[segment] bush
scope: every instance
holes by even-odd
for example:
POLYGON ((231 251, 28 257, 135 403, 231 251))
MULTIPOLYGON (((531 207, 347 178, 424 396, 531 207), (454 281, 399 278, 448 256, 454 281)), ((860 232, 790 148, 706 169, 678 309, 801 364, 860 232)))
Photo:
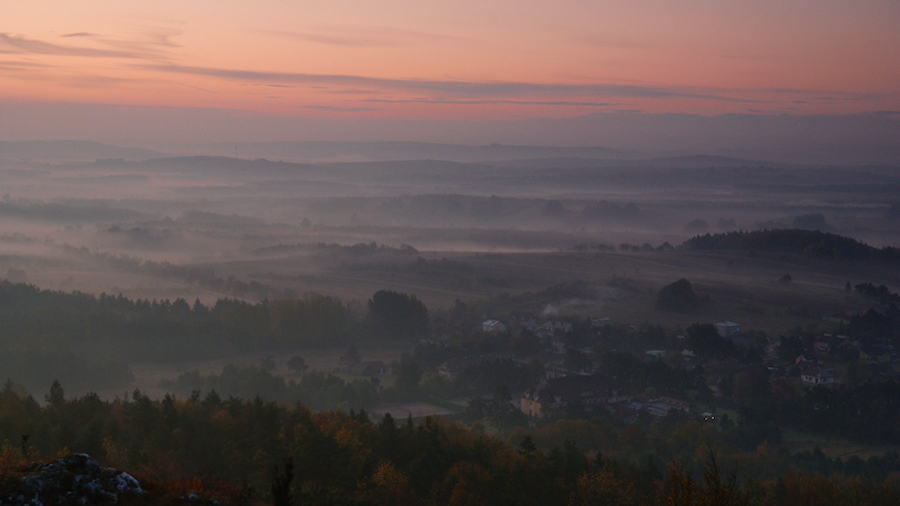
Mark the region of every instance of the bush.
POLYGON ((657 297, 656 304, 657 309, 685 313, 693 311, 699 306, 700 301, 688 280, 683 278, 662 288, 659 292, 657 297))

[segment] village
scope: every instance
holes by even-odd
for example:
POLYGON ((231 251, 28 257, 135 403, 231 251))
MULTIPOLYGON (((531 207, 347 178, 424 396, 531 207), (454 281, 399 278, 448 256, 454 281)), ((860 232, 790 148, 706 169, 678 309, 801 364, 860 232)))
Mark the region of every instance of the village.
MULTIPOLYGON (((800 396, 807 389, 815 387, 843 390, 863 384, 897 379, 900 357, 889 335, 872 335, 867 322, 895 309, 877 306, 862 315, 823 318, 823 328, 834 327, 842 332, 798 330, 775 339, 731 321, 695 324, 687 328, 670 330, 655 326, 620 325, 608 317, 579 319, 541 318, 526 311, 515 311, 509 319, 485 318, 477 331, 482 349, 490 352, 465 354, 445 340, 429 340, 422 344, 436 349, 455 350, 454 357, 439 363, 432 372, 449 383, 468 371, 488 370, 505 360, 524 367, 540 362, 542 374, 530 384, 510 395, 510 401, 531 425, 575 415, 588 418, 600 412, 629 424, 642 415, 659 418, 671 415, 716 424, 720 409, 737 408, 763 396, 800 396), (693 376, 688 388, 666 378, 679 374, 693 376), (635 377, 647 373, 647 367, 667 372, 642 378, 635 377), (627 361, 634 370, 611 364, 610 360, 627 361)), ((356 366, 389 374, 389 367, 379 362, 356 366)))

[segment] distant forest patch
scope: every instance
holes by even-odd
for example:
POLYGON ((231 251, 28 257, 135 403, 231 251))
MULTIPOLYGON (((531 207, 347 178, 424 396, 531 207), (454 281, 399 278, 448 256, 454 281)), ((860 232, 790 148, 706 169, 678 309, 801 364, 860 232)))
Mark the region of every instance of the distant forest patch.
POLYGON ((716 234, 707 234, 691 238, 681 245, 681 249, 696 250, 745 250, 759 252, 788 253, 829 260, 874 261, 894 263, 900 262, 900 249, 893 247, 876 248, 851 238, 825 232, 796 229, 775 229, 777 230, 741 231, 716 234))

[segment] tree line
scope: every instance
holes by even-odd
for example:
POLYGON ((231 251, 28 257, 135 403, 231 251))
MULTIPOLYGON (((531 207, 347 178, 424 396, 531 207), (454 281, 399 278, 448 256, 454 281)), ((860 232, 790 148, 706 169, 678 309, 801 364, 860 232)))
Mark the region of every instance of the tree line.
POLYGON ((353 339, 378 339, 410 342, 425 336, 429 330, 428 308, 414 296, 386 290, 376 292, 364 311, 334 297, 311 295, 305 298, 250 303, 242 300, 222 298, 209 307, 199 301, 130 299, 122 296, 42 290, 34 286, 3 281, 0 286, 0 365, 16 380, 33 388, 50 364, 67 384, 86 389, 96 389, 128 383, 130 373, 125 363, 136 361, 145 362, 211 358, 252 351, 344 346, 353 339))
POLYGON ((815 230, 791 229, 774 229, 776 230, 738 231, 697 236, 685 241, 679 248, 693 250, 739 250, 757 252, 788 253, 829 260, 862 261, 873 261, 891 263, 900 262, 900 249, 893 247, 876 248, 851 238, 815 230))

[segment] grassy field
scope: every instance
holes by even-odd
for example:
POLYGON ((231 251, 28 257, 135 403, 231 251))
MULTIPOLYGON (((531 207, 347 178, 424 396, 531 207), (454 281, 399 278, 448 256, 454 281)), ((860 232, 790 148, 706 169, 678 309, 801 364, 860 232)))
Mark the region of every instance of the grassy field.
MULTIPOLYGON (((162 380, 174 380, 182 373, 196 370, 204 375, 220 373, 225 365, 232 364, 240 367, 257 366, 269 355, 273 358, 275 365, 274 374, 289 380, 298 378, 298 374, 287 367, 287 361, 293 356, 298 355, 304 358, 309 370, 335 374, 348 381, 358 377, 347 373, 338 359, 347 349, 342 347, 326 349, 319 348, 299 350, 271 355, 266 353, 253 353, 219 359, 162 364, 133 364, 131 368, 135 376, 135 382, 130 388, 129 392, 111 391, 96 392, 103 398, 109 399, 120 398, 137 388, 152 398, 162 398, 168 391, 159 385, 162 380)), ((378 344, 370 346, 359 346, 358 350, 361 360, 366 361, 382 360, 387 365, 399 359, 405 350, 395 346, 378 344)), ((382 386, 390 386, 394 380, 392 376, 380 377, 382 386)))
POLYGON ((315 283, 306 286, 312 291, 363 301, 378 289, 390 289, 414 294, 433 308, 450 306, 456 299, 467 301, 504 293, 536 292, 551 286, 582 281, 601 287, 615 287, 590 300, 556 302, 578 302, 563 305, 582 316, 609 317, 618 322, 636 324, 647 322, 682 328, 694 322, 731 320, 776 337, 791 328, 812 325, 832 331, 821 316, 842 315, 866 309, 871 303, 843 290, 847 283, 873 282, 877 284, 897 282, 897 270, 886 266, 816 261, 793 257, 759 255, 681 252, 636 254, 556 252, 552 253, 434 254, 471 266, 475 283, 464 287, 452 286, 445 281, 393 265, 373 266, 362 275, 350 268, 319 274, 315 283), (708 295, 711 302, 694 313, 685 315, 657 310, 654 305, 657 290, 680 278, 689 279, 699 295, 708 295), (489 273, 493 284, 476 281, 489 273), (787 284, 778 281, 786 273, 793 279, 787 284))
MULTIPOLYGON (((474 301, 505 293, 514 295, 544 290, 548 287, 582 281, 603 289, 590 299, 552 302, 577 316, 611 317, 616 322, 631 324, 655 323, 681 328, 694 322, 730 320, 777 337, 792 327, 814 325, 833 331, 820 318, 865 310, 872 304, 844 290, 846 284, 870 282, 896 288, 900 285, 900 274, 896 267, 869 263, 831 262, 782 255, 750 254, 739 252, 689 252, 685 251, 634 253, 557 251, 545 252, 465 253, 448 251, 405 254, 388 253, 316 264, 306 255, 291 255, 265 262, 227 262, 210 264, 218 277, 255 281, 279 289, 290 289, 300 295, 315 293, 336 296, 363 310, 366 302, 377 290, 388 289, 416 295, 434 311, 451 306, 455 300, 474 301), (653 306, 658 289, 681 278, 688 279, 700 295, 708 295, 711 302, 692 314, 684 315, 659 311, 653 306), (778 280, 787 273, 793 280, 786 285, 778 280)), ((119 271, 107 266, 71 259, 58 266, 33 260, 22 266, 29 272, 29 281, 46 288, 67 290, 76 288, 94 293, 121 293, 127 297, 200 299, 207 304, 230 295, 214 293, 176 278, 160 278, 119 271)))
MULTIPOLYGON (((759 330, 773 339, 798 326, 839 333, 840 327, 822 320, 822 316, 841 316, 867 310, 875 303, 845 291, 845 285, 866 282, 889 285, 895 292, 900 284, 900 273, 895 266, 869 263, 833 262, 791 256, 737 252, 691 252, 685 251, 626 253, 603 251, 531 251, 483 253, 444 251, 401 254, 392 249, 372 256, 345 256, 323 264, 311 264, 307 255, 287 256, 271 262, 223 262, 214 265, 217 276, 259 281, 277 288, 290 288, 300 295, 314 293, 339 297, 361 314, 367 301, 377 290, 388 289, 413 294, 425 302, 434 316, 457 301, 482 301, 505 293, 520 297, 522 308, 540 313, 551 305, 559 316, 608 317, 620 324, 659 323, 668 329, 684 328, 693 323, 729 320, 739 323, 743 330, 759 330), (654 303, 658 289, 682 277, 690 280, 696 292, 711 301, 692 314, 681 314, 657 310, 654 303), (540 300, 527 294, 582 280, 594 288, 592 295, 575 299, 540 300), (778 282, 785 273, 791 276, 791 283, 778 282)), ((135 297, 141 295, 161 298, 199 298, 208 304, 224 294, 214 294, 176 278, 161 278, 119 271, 105 265, 70 258, 58 265, 36 258, 26 260, 10 257, 7 264, 27 269, 30 281, 51 289, 83 289, 135 297), (52 282, 66 272, 68 283, 52 282)), ((239 365, 259 364, 263 353, 210 361, 158 365, 130 364, 137 378, 134 386, 156 397, 164 394, 158 383, 194 368, 205 374, 219 372, 227 362, 239 365)), ((343 349, 297 351, 312 369, 341 374, 338 359, 343 349)), ((391 362, 401 357, 401 345, 379 344, 360 348, 361 359, 391 362)), ((291 378, 294 374, 285 365, 293 352, 274 356, 278 374, 291 378)), ((122 396, 125 392, 101 392, 106 397, 122 396)))

